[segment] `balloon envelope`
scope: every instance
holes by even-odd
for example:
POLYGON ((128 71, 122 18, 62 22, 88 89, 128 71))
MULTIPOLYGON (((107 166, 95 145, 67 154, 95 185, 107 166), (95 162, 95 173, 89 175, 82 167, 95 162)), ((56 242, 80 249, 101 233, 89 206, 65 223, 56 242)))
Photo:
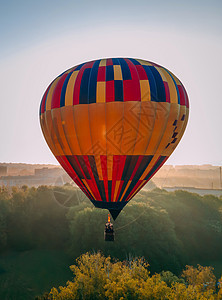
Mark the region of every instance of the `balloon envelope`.
POLYGON ((40 107, 40 122, 43 133, 49 147, 61 165, 96 207, 109 209, 115 219, 120 211, 139 190, 146 184, 165 162, 179 143, 187 124, 189 109, 188 97, 185 89, 177 77, 165 68, 154 63, 140 59, 124 58, 111 58, 86 62, 72 68, 59 75, 49 86, 43 96, 40 107))

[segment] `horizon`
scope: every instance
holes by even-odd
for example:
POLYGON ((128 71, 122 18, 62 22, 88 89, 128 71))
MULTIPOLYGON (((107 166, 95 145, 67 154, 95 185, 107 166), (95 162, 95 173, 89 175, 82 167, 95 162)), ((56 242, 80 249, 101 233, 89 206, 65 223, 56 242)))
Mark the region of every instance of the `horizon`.
POLYGON ((0 138, 1 142, 0 159, 4 161, 23 161, 27 163, 36 163, 57 164, 44 140, 39 123, 39 108, 42 96, 50 82, 59 74, 71 67, 87 61, 105 57, 136 57, 155 62, 167 68, 180 79, 187 90, 190 102, 190 114, 186 131, 180 143, 167 162, 171 165, 200 165, 205 164, 222 165, 222 140, 219 135, 221 120, 222 103, 219 98, 222 43, 222 2, 217 0, 211 1, 194 1, 189 0, 184 3, 178 3, 173 0, 166 2, 162 0, 157 3, 152 3, 142 0, 138 3, 131 2, 125 0, 120 3, 115 0, 107 9, 102 1, 77 3, 68 0, 65 6, 56 0, 53 6, 40 0, 39 3, 13 2, 3 2, 0 21, 3 29, 1 33, 2 46, 0 50, 1 109, 0 114, 0 138))

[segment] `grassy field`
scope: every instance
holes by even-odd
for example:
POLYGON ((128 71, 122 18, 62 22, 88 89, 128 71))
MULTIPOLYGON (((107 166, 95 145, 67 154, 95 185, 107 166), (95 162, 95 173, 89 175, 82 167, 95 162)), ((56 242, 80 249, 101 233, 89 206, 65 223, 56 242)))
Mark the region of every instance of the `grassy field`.
POLYGON ((50 290, 54 286, 64 285, 67 280, 71 279, 72 274, 68 266, 73 263, 64 253, 56 251, 33 250, 31 251, 8 253, 0 256, 0 299, 5 299, 16 300, 20 299, 24 300, 29 299, 34 299, 35 296, 50 290))

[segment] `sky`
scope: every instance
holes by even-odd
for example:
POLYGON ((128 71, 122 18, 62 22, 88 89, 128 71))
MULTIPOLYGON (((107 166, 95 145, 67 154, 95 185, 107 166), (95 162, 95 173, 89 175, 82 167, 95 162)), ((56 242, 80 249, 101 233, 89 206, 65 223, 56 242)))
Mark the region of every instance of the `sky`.
POLYGON ((1 85, 0 94, 1 107, 0 112, 0 162, 48 163, 58 164, 47 145, 42 134, 39 122, 39 107, 42 96, 49 83, 62 72, 73 66, 89 60, 111 57, 128 57, 139 58, 158 63, 173 72, 183 83, 188 93, 190 102, 190 115, 187 128, 179 145, 166 163, 176 165, 199 165, 203 164, 222 165, 222 124, 221 120, 222 106, 222 97, 220 92, 222 63, 222 0, 202 1, 198 0, 174 1, 124 0, 102 1, 80 0, 52 1, 46 0, 0 1, 0 81, 1 85))

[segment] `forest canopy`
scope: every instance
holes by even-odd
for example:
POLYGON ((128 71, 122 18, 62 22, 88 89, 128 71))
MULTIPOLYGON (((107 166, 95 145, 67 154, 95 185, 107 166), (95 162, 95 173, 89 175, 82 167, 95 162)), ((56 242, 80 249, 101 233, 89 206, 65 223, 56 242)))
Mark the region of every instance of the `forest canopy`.
MULTIPOLYGON (((0 255, 11 252, 44 251, 60 251, 72 261, 88 251, 101 251, 107 257, 123 261, 142 256, 149 264, 149 270, 150 274, 165 272, 171 272, 179 277, 186 265, 209 264, 209 262, 216 262, 221 260, 222 244, 222 198, 209 195, 203 196, 183 191, 168 192, 164 190, 156 189, 149 191, 141 191, 123 210, 114 223, 115 237, 115 243, 104 242, 104 225, 107 220, 107 211, 95 208, 80 190, 70 185, 59 187, 41 186, 38 188, 30 188, 26 187, 9 189, 2 187, 0 191, 0 255)), ((0 262, 0 288, 4 288, 1 283, 6 273, 0 262)), ((219 279, 220 272, 215 268, 215 274, 219 279)))

